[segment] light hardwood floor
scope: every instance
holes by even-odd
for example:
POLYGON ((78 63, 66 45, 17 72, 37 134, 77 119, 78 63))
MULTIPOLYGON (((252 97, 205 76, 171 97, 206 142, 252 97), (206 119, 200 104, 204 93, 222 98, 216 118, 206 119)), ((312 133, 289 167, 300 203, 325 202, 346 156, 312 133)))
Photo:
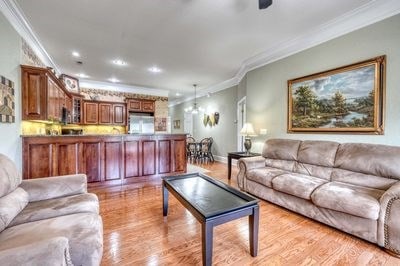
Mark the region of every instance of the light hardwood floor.
MULTIPOLYGON (((157 178, 144 182, 139 182, 131 185, 90 189, 90 191, 96 193, 100 200, 100 210, 104 225, 104 249, 102 265, 201 265, 201 226, 194 217, 171 195, 169 202, 169 213, 167 218, 163 218, 162 207, 161 181, 157 178)), ((400 260, 387 254, 377 246, 267 202, 261 200, 260 211, 259 254, 254 259, 249 253, 248 226, 247 218, 240 219, 218 226, 214 230, 213 265, 400 265, 400 260)), ((227 164, 216 163, 200 165, 211 171, 207 174, 237 188, 236 179, 237 170, 233 169, 231 182, 227 182, 227 164)))

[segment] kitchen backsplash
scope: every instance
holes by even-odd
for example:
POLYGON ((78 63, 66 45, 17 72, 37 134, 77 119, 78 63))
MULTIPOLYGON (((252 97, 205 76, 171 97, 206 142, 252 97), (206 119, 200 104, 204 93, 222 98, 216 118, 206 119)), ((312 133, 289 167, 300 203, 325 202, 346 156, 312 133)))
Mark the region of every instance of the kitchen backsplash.
POLYGON ((22 130, 21 135, 44 135, 49 134, 49 131, 57 132, 58 135, 61 134, 61 129, 64 128, 82 129, 84 134, 126 134, 126 126, 116 126, 94 125, 69 125, 63 126, 59 124, 46 123, 42 122, 22 121, 22 130))

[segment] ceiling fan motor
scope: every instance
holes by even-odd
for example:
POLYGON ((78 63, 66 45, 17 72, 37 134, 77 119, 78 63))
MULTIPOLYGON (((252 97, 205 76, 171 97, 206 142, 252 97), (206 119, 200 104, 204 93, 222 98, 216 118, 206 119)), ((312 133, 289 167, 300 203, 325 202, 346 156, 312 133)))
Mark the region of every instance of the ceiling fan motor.
POLYGON ((265 9, 269 7, 272 3, 272 0, 259 0, 259 9, 265 9))

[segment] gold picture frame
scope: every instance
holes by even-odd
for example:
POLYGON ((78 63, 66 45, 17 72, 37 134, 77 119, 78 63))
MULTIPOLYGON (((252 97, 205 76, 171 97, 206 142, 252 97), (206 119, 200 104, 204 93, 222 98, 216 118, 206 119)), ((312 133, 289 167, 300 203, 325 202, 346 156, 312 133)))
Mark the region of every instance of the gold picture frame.
POLYGON ((175 120, 173 121, 174 129, 180 129, 180 120, 175 120))
POLYGON ((288 133, 343 133, 366 134, 384 134, 385 69, 386 65, 386 56, 382 55, 368 60, 326 71, 294 79, 288 81, 288 133))

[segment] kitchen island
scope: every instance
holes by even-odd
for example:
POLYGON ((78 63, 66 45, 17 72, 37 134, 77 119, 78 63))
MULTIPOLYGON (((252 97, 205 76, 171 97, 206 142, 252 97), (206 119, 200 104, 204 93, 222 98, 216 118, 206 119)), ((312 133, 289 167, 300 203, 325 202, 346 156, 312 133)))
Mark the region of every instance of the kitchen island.
POLYGON ((23 172, 23 178, 26 179, 82 173, 87 174, 89 186, 125 184, 153 177, 159 177, 178 174, 186 172, 186 134, 122 134, 120 135, 73 135, 57 136, 22 136, 23 172))

